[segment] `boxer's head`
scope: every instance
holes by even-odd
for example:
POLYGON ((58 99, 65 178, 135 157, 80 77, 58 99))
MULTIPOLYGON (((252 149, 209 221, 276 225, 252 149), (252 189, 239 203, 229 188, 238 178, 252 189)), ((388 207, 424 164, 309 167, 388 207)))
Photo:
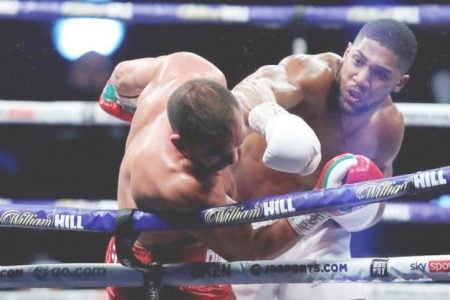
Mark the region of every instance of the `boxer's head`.
POLYGON ((174 91, 168 101, 168 117, 174 133, 172 140, 179 150, 185 154, 193 163, 195 167, 212 171, 216 171, 224 168, 237 160, 237 151, 243 139, 243 118, 237 101, 227 88, 213 81, 202 79, 195 79, 187 82, 174 91))
POLYGON ((409 79, 409 75, 405 75, 414 61, 417 50, 417 42, 415 36, 407 26, 402 23, 389 19, 379 19, 368 23, 359 31, 353 43, 349 43, 343 57, 343 62, 338 76, 340 99, 340 109, 347 114, 361 114, 376 107, 386 99, 390 93, 399 91, 405 86, 409 79))

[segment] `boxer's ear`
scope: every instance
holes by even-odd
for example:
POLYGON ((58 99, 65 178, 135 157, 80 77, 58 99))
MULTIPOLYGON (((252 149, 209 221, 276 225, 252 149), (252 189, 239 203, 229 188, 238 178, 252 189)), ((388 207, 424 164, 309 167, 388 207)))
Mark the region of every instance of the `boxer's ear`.
POLYGON ((174 133, 170 135, 169 139, 171 142, 179 152, 181 152, 184 156, 188 157, 192 157, 191 156, 189 149, 189 146, 181 137, 178 133, 174 133))
POLYGON ((408 82, 410 78, 411 77, 407 74, 406 74, 402 76, 402 77, 395 87, 393 91, 395 93, 399 92, 408 82))
POLYGON ((183 143, 182 143, 180 135, 178 133, 174 133, 169 136, 169 138, 170 142, 179 150, 181 151, 183 148, 183 143))

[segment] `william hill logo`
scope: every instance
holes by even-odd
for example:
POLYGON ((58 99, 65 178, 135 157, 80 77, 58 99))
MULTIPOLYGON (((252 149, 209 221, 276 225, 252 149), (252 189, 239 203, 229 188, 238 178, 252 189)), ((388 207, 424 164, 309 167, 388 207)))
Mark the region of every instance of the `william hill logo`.
POLYGON ((0 224, 4 225, 19 226, 24 227, 47 228, 74 229, 84 229, 82 222, 82 216, 73 215, 57 214, 48 214, 43 216, 29 212, 24 212, 16 210, 7 210, 0 215, 0 224))
POLYGON ((398 184, 393 181, 372 182, 366 183, 356 189, 355 194, 358 200, 370 199, 374 199, 392 196, 397 196, 406 194, 413 189, 412 184, 412 180, 408 179, 402 183, 398 184))
POLYGON ((295 212, 292 197, 284 198, 275 199, 256 204, 255 207, 248 209, 242 206, 234 206, 214 208, 209 208, 204 217, 206 223, 211 224, 223 224, 238 223, 244 221, 255 221, 260 219, 263 217, 271 217, 285 215, 288 213, 295 212))
POLYGON ((394 196, 401 196, 418 189, 423 189, 440 186, 447 185, 447 180, 444 176, 444 170, 430 170, 432 171, 418 172, 402 182, 398 183, 395 181, 368 182, 357 188, 355 193, 357 198, 361 200, 364 199, 373 199, 394 196))
POLYGON ((447 180, 444 176, 443 170, 436 170, 438 171, 434 171, 420 172, 414 175, 414 184, 415 188, 420 189, 432 187, 436 186, 445 185, 447 184, 447 180))
POLYGON ((30 212, 23 212, 16 210, 7 210, 1 214, 0 219, 0 223, 3 225, 21 226, 26 227, 49 228, 53 227, 53 220, 52 215, 47 215, 43 218, 37 215, 30 212))
POLYGON ((275 216, 291 212, 295 212, 295 208, 293 206, 291 197, 290 197, 286 199, 277 199, 269 201, 263 203, 264 215, 266 217, 275 216))
POLYGON ((55 214, 54 217, 54 226, 55 228, 68 229, 85 229, 82 225, 82 216, 70 215, 63 215, 55 214))

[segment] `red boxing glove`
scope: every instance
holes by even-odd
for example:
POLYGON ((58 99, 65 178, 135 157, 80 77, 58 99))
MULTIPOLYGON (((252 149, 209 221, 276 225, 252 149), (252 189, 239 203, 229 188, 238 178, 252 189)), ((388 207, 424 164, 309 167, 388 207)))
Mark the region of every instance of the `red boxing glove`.
POLYGON ((349 170, 345 179, 344 184, 349 184, 356 183, 384 178, 384 175, 378 167, 368 158, 364 156, 360 155, 356 155, 357 164, 351 168, 349 170))
POLYGON ((351 184, 371 180, 380 179, 384 177, 383 173, 379 169, 370 159, 362 155, 355 155, 347 153, 338 156, 327 162, 320 174, 316 188, 318 189, 336 187, 346 184, 351 184))
MULTIPOLYGON (((345 184, 349 184, 379 179, 385 177, 379 168, 370 159, 362 155, 342 154, 329 161, 324 167, 320 175, 317 186, 318 189, 325 188, 337 187, 345 184)), ((329 212, 333 219, 348 231, 358 231, 369 227, 374 224, 382 216, 379 212, 380 204, 376 203, 361 207, 361 206, 352 207, 348 209, 344 208, 329 212)))
POLYGON ((99 103, 102 109, 109 114, 114 116, 122 120, 127 122, 131 122, 133 116, 136 109, 137 98, 131 98, 120 96, 117 93, 115 86, 109 81, 108 81, 99 99, 99 103))
MULTIPOLYGON (((358 231, 367 228, 374 224, 382 215, 378 216, 379 203, 365 206, 338 209, 330 212, 325 212, 289 217, 287 220, 295 232, 301 236, 307 235, 311 233, 324 223, 331 218, 348 231, 358 231)), ((317 185, 317 189, 326 188, 337 187, 342 185, 383 178, 383 174, 371 160, 361 155, 346 154, 342 154, 327 162, 321 172, 317 185)))

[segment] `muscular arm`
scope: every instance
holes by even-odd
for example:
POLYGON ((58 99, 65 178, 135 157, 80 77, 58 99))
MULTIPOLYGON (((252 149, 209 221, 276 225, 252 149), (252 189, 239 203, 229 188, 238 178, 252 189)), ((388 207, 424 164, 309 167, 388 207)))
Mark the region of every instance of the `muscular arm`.
POLYGON ((111 81, 114 85, 119 95, 127 97, 138 97, 142 91, 153 79, 159 70, 166 56, 161 56, 156 58, 144 58, 125 61, 118 64, 115 68, 111 76, 111 81))
POLYGON ((314 55, 294 55, 286 57, 277 65, 269 65, 261 67, 257 71, 246 78, 240 83, 234 87, 232 91, 240 103, 245 115, 246 120, 251 109, 264 102, 276 102, 284 108, 289 109, 300 103, 308 92, 310 88, 317 89, 322 88, 322 81, 326 84, 337 71, 337 67, 339 58, 336 54, 329 53, 314 55))
POLYGON ((254 230, 250 224, 230 226, 221 228, 214 229, 191 231, 192 235, 227 260, 231 261, 236 260, 252 260, 273 258, 278 256, 292 247, 301 237, 293 230, 285 219, 281 219, 269 225, 261 227, 254 230))
POLYGON ((184 76, 193 79, 197 77, 208 78, 224 85, 226 85, 225 77, 215 66, 205 59, 195 54, 187 52, 177 52, 169 55, 161 56, 153 58, 144 58, 126 61, 119 63, 115 68, 111 76, 111 80, 115 86, 119 95, 129 97, 135 97, 140 95, 144 88, 154 80, 160 85, 176 77, 184 76))
MULTIPOLYGON (((251 224, 245 224, 201 230, 196 230, 190 232, 194 237, 224 258, 230 261, 237 260, 252 260, 273 258, 280 255, 292 247, 301 237, 296 233, 289 224, 286 219, 280 219, 268 225, 254 229, 251 224)), ((214 206, 220 206, 237 203, 229 197, 225 195, 215 194, 212 198, 214 202, 214 206), (224 201, 220 201, 221 197, 224 201)), ((210 205, 210 202, 205 205, 210 205)))
POLYGON ((244 113, 245 120, 247 120, 249 112, 256 106, 264 102, 276 102, 286 109, 295 106, 302 98, 302 87, 300 83, 294 80, 292 73, 287 71, 294 67, 296 61, 302 58, 289 57, 285 59, 278 65, 269 65, 261 67, 257 71, 246 78, 233 88, 232 92, 238 100, 244 113))
MULTIPOLYGON (((287 111, 300 103, 309 99, 317 98, 317 94, 322 94, 327 92, 335 78, 339 57, 330 53, 316 55, 293 55, 282 60, 278 65, 264 66, 245 79, 232 90, 241 106, 246 124, 252 129, 265 137, 266 141, 266 148, 262 157, 263 163, 270 168, 287 173, 294 173, 304 176, 308 175, 315 171, 321 160, 321 147, 320 142, 313 129, 302 118, 300 113, 293 114, 287 111)), ((321 105, 312 102, 314 100, 309 100, 312 105, 321 105)))

